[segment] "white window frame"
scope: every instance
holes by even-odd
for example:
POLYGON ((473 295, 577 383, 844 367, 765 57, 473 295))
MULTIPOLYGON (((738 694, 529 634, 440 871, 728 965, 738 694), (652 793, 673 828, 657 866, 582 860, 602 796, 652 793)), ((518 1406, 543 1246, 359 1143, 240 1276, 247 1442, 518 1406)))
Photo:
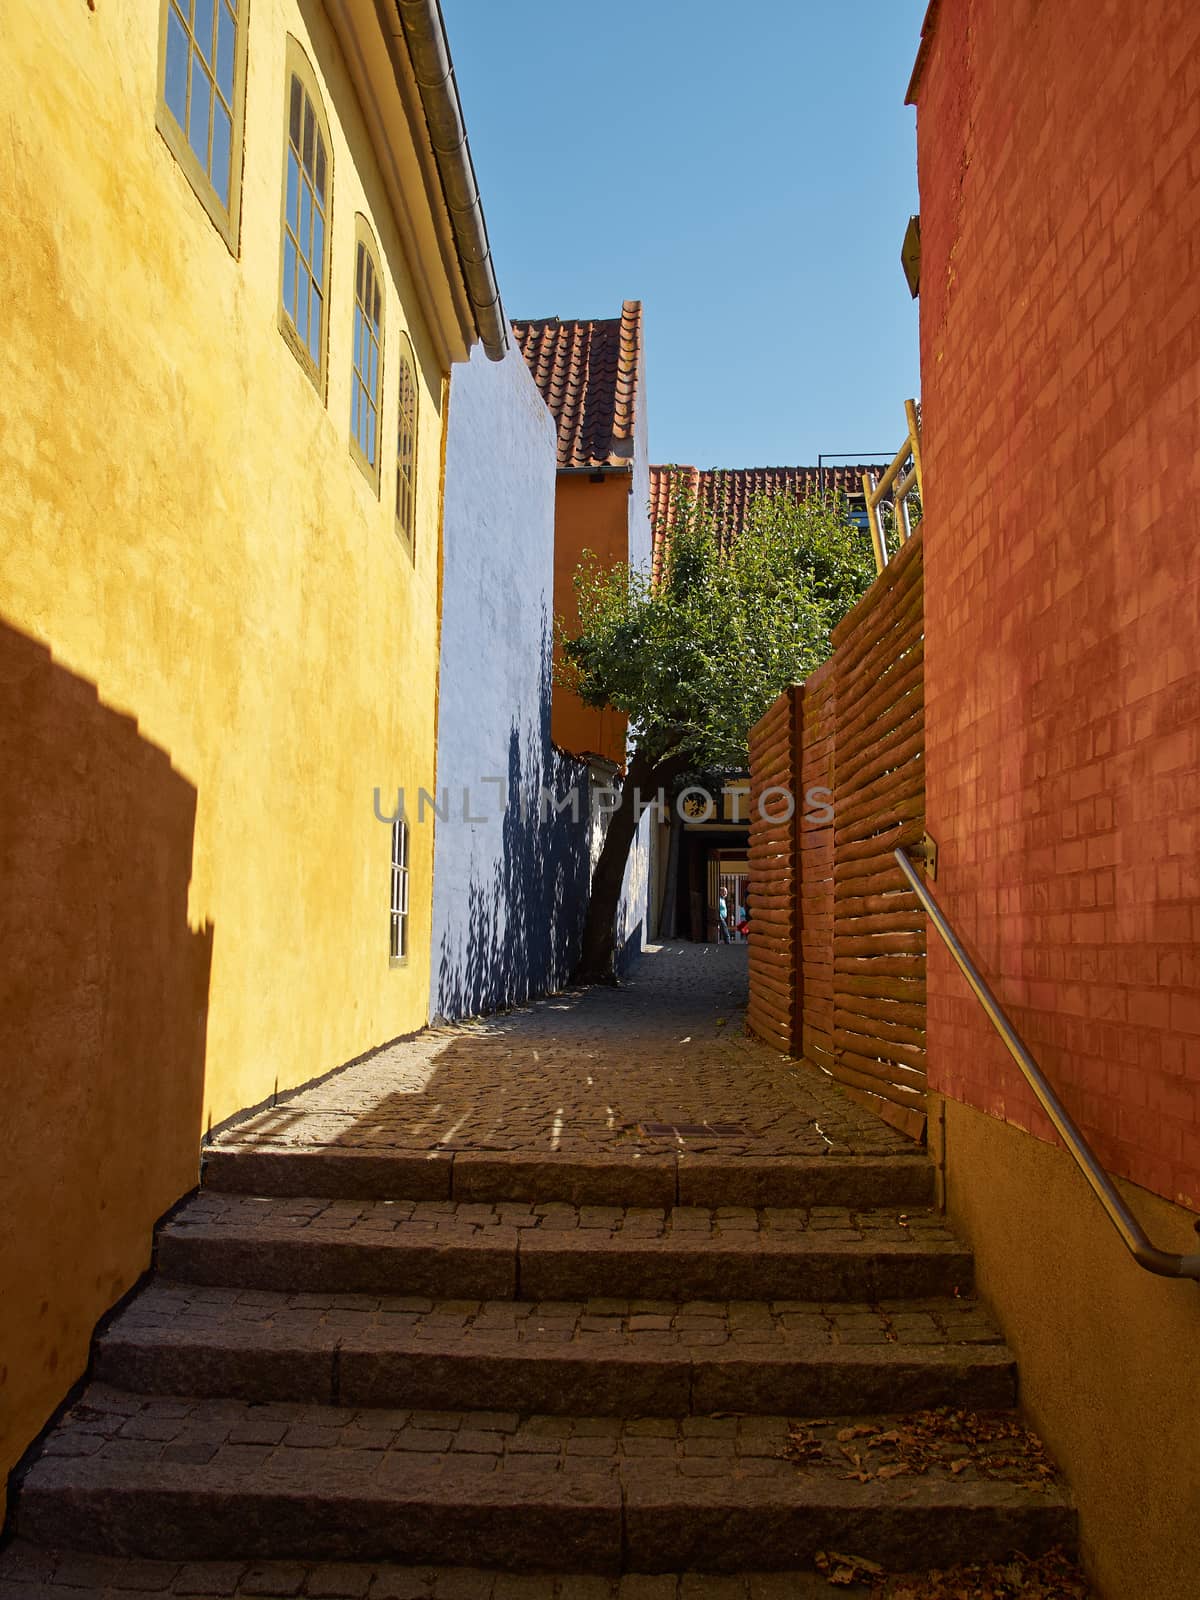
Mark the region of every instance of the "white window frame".
POLYGON ((391 846, 390 957, 391 965, 404 965, 408 958, 409 872, 409 828, 405 818, 395 817, 392 824, 391 846))

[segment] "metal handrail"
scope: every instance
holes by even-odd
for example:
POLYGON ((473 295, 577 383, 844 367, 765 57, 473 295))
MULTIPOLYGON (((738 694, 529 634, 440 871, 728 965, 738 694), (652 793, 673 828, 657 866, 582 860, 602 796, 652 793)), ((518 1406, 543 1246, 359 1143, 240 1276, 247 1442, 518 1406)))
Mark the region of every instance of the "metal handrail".
POLYGON ((893 853, 909 883, 991 1021, 1137 1264, 1150 1272, 1167 1277, 1200 1280, 1200 1254, 1177 1254, 1159 1249, 1152 1242, 1093 1153, 1084 1136, 1021 1041, 996 998, 956 936, 939 905, 904 850, 897 848, 893 853))

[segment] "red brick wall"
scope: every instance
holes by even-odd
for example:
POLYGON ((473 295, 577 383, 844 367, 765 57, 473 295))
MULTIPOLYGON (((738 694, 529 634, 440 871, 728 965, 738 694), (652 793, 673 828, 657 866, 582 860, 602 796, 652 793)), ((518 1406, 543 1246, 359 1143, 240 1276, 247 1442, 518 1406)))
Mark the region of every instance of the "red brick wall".
MULTIPOLYGON (((939 895, 1039 1059, 1111 1170, 1200 1209, 1200 5, 1177 0, 943 0, 917 91, 922 233, 921 330, 926 523, 928 820, 941 848, 939 895)), ((930 1084, 956 1098, 1049 1138, 1047 1126, 935 937, 929 940, 930 1084)))

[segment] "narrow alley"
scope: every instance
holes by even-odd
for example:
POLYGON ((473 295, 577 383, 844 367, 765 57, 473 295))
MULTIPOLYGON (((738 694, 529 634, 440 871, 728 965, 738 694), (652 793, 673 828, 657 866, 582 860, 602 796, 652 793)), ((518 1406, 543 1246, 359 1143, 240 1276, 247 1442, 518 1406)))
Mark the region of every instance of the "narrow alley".
POLYGON ((1200 4, 1177 0, 581 5, 521 0, 0 0, 0 307, 0 1600, 250 1600, 1198 1600, 1200 1557, 1200 4))

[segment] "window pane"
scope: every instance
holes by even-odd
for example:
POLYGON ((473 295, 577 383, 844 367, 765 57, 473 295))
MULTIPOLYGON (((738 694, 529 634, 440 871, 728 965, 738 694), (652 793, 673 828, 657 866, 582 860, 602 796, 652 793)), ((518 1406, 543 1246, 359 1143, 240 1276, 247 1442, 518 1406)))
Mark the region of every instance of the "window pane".
POLYGON ((216 78, 219 88, 227 103, 232 107, 233 93, 236 22, 227 4, 221 4, 218 23, 217 64, 216 78))
POLYGON ((301 112, 302 104, 302 88, 298 77, 293 76, 291 83, 289 121, 289 139, 298 151, 300 146, 301 112))
POLYGON ((373 338, 369 342, 369 370, 367 374, 367 387, 373 399, 377 396, 378 344, 373 338))
POLYGON ((381 315, 381 298, 378 286, 376 286, 374 294, 373 313, 373 321, 376 332, 378 333, 380 327, 381 315))
POLYGON ((359 416, 360 412, 360 385, 356 382, 352 382, 351 433, 353 439, 361 445, 359 416))
POLYGON ((365 251, 361 242, 356 245, 356 274, 355 287, 356 299, 361 302, 363 298, 363 278, 365 251))
POLYGON ((319 208, 313 207, 313 235, 311 268, 318 288, 323 288, 324 276, 325 225, 323 216, 319 208))
POLYGON ((311 262, 312 242, 312 220, 311 191, 306 181, 300 181, 300 211, 298 240, 301 252, 311 262))
POLYGON ((316 180, 315 186, 318 197, 323 207, 326 199, 326 158, 324 140, 318 130, 317 139, 316 180))
POLYGON ((301 268, 299 274, 297 314, 296 326, 302 340, 307 344, 308 332, 308 315, 309 281, 307 274, 301 268))
POLYGON ((313 171, 313 150, 315 119, 312 105, 306 95, 304 107, 304 128, 302 152, 302 159, 306 171, 311 178, 313 171))
POLYGON ((209 171, 208 145, 211 96, 211 84, 202 67, 198 53, 193 50, 191 78, 191 98, 188 133, 189 142, 205 172, 209 171))
POLYGON ((296 318, 296 251, 292 239, 285 234, 283 292, 284 306, 290 318, 295 322, 296 318))
POLYGON ((309 352, 315 364, 320 368, 321 356, 321 339, 322 305, 319 291, 310 278, 311 293, 308 344, 309 352))
POLYGON ((366 436, 367 440, 364 452, 369 463, 374 467, 375 461, 375 451, 376 429, 374 412, 368 408, 366 420, 366 436))
POLYGON ((167 105, 182 129, 186 124, 188 43, 185 30, 173 6, 169 9, 166 54, 164 95, 167 105))
POLYGON ((289 148, 287 167, 286 216, 288 225, 294 235, 299 236, 298 163, 295 155, 289 148))
POLYGON ((231 125, 229 115, 218 99, 214 106, 212 146, 212 180, 217 194, 225 208, 229 205, 230 187, 231 125))
POLYGON ((214 30, 213 0, 194 0, 193 22, 192 27, 196 45, 206 61, 211 67, 214 57, 213 50, 214 30))

